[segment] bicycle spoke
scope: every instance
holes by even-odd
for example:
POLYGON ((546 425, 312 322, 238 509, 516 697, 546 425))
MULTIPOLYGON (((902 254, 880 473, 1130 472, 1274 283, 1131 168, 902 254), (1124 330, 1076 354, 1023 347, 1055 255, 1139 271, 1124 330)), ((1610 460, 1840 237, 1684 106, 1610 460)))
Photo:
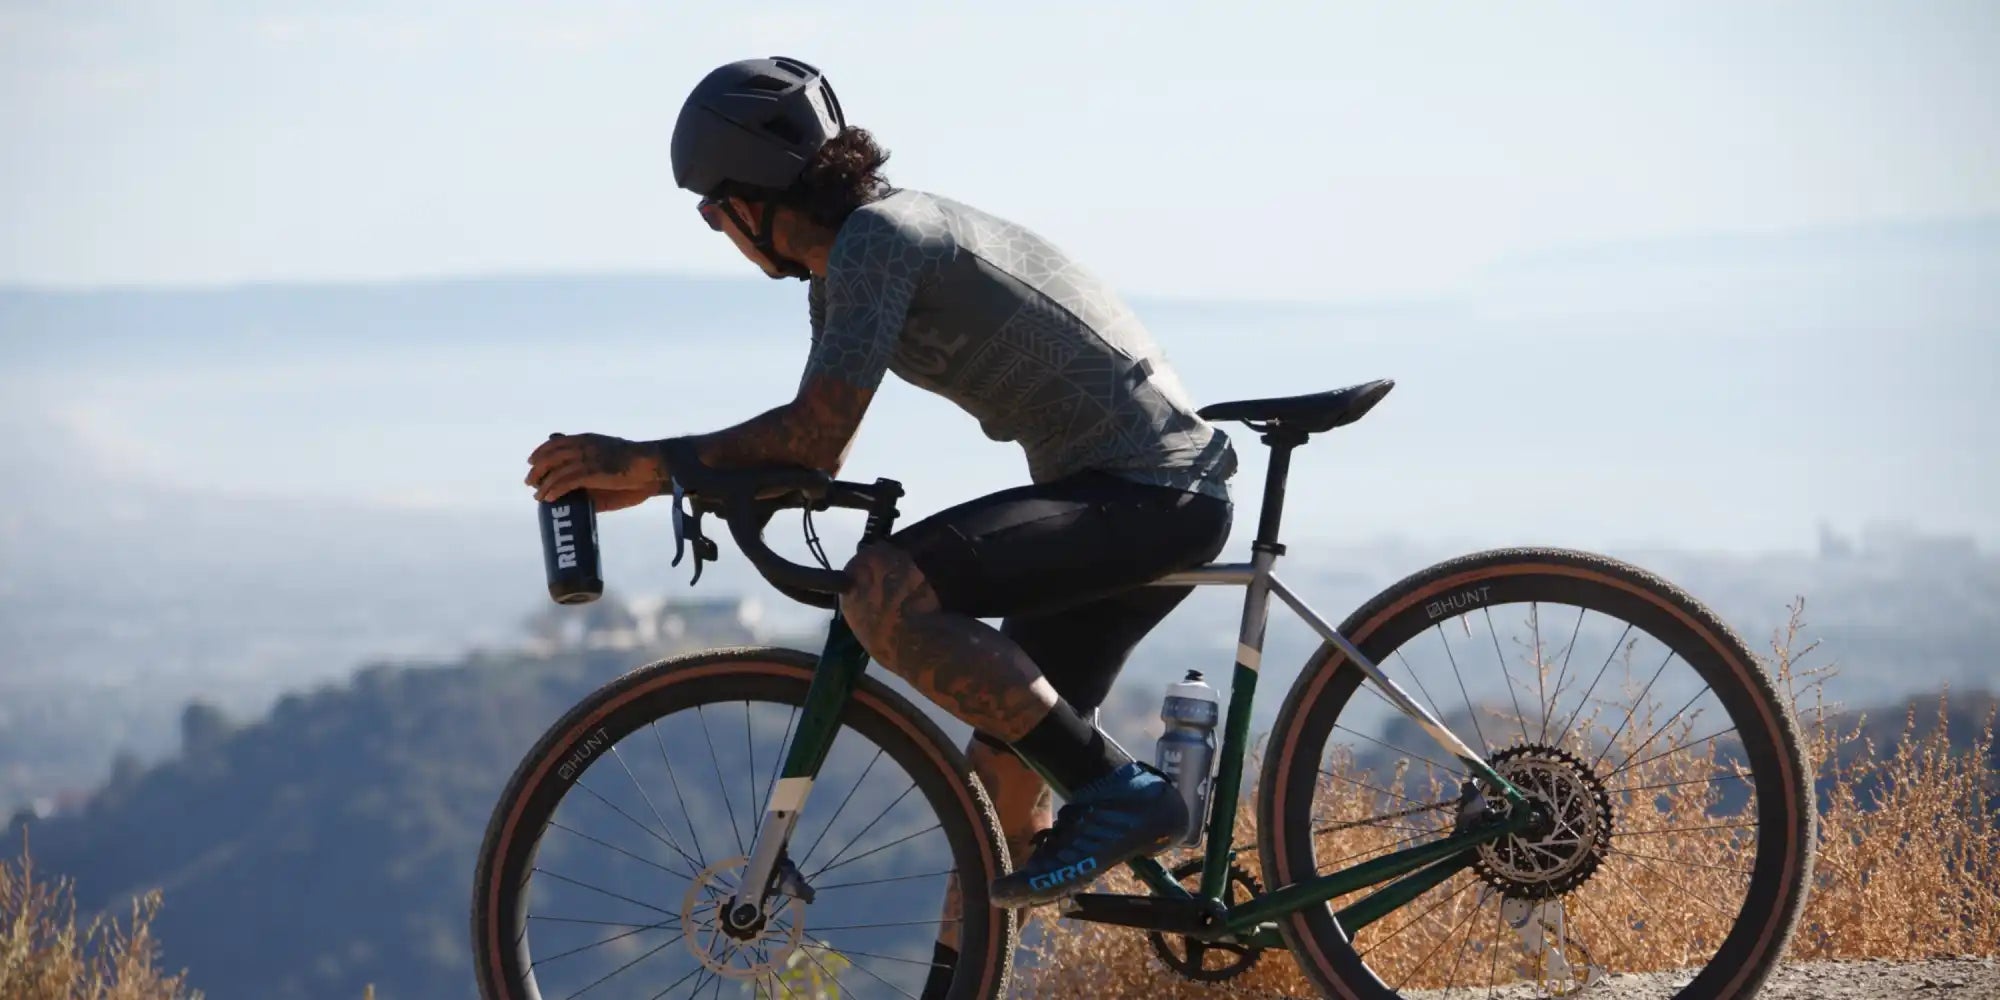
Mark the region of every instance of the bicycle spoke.
MULTIPOLYGON (((1701 902, 1726 918, 1731 918, 1730 914, 1705 895, 1692 892, 1683 884, 1659 871, 1651 865, 1645 863, 1642 856, 1621 851, 1613 848, 1611 853, 1631 858, 1642 868, 1668 884, 1688 898, 1701 902)), ((1630 885, 1620 874, 1620 879, 1630 885)))
POLYGON ((838 979, 837 975, 829 970, 812 953, 810 949, 801 948, 809 962, 810 961, 833 981, 837 991, 837 996, 844 997, 851 995, 849 988, 838 979))
POLYGON ((674 939, 655 947, 622 965, 574 993, 568 995, 564 1000, 574 1000, 617 975, 675 943, 679 939, 674 939))
POLYGON ((1580 701, 1576 709, 1555 735, 1557 743, 1560 744, 1562 736, 1568 733, 1582 709, 1607 670, 1610 663, 1617 655, 1618 650, 1623 643, 1626 636, 1630 634, 1633 626, 1627 623, 1618 640, 1612 644, 1612 649, 1580 701))
POLYGON ((1319 771, 1324 776, 1351 784, 1410 803, 1421 805, 1430 804, 1417 799, 1354 779, 1327 771, 1323 768, 1319 771))
POLYGON ((1462 896, 1467 890, 1483 883, 1475 877, 1467 880, 1459 889, 1437 900, 1415 917, 1405 922, 1392 931, 1357 954, 1358 958, 1365 959, 1367 955, 1422 921, 1439 908, 1462 896))
POLYGON ((749 701, 744 699, 746 750, 750 764, 747 774, 749 785, 749 806, 754 816, 760 802, 757 791, 756 778, 758 771, 755 760, 754 744, 749 709, 749 701))
POLYGON ((720 771, 719 757, 716 753, 713 740, 705 721, 705 715, 702 710, 704 706, 697 703, 696 710, 711 756, 712 763, 718 783, 718 788, 722 793, 740 855, 747 853, 742 836, 724 780, 720 771))
POLYGON ((884 751, 878 748, 876 753, 855 783, 836 809, 810 847, 801 856, 801 865, 810 861, 811 857, 853 797, 863 785, 868 774, 883 755, 884 751))
POLYGON ((698 831, 692 821, 692 814, 687 807, 662 738, 657 729, 658 719, 649 724, 658 745, 683 817, 689 828, 695 847, 696 855, 700 862, 697 870, 706 869, 705 851, 701 844, 698 831))
POLYGON ((1619 726, 1606 741, 1605 747, 1593 761, 1591 765, 1593 772, 1615 744, 1618 737, 1632 721, 1640 704, 1644 703, 1653 686, 1676 654, 1670 648, 1668 653, 1647 683, 1619 726))
POLYGON ((1684 860, 1680 861, 1625 850, 1614 845, 1608 848, 1610 853, 1638 859, 1657 861, 1664 863, 1730 873, 1747 877, 1753 874, 1750 870, 1684 860))
POLYGON ((1493 626, 1489 607, 1482 609, 1496 653, 1502 667, 1503 677, 1520 726, 1523 742, 1528 742, 1525 716, 1520 707, 1511 674, 1506 665, 1506 658, 1497 639, 1497 629, 1493 626))
POLYGON ((1429 703, 1434 717, 1442 723, 1444 716, 1435 699, 1429 693, 1416 670, 1404 659, 1399 647, 1394 655, 1410 675, 1420 691, 1429 703))
MULTIPOLYGON (((1422 761, 1456 776, 1462 777, 1464 772, 1460 769, 1451 767, 1384 741, 1363 734, 1336 723, 1334 728, 1351 734, 1359 738, 1402 754, 1407 757, 1422 761)), ((1394 705, 1378 693, 1375 696, 1385 704, 1394 705)))
POLYGON ((851 839, 824 865, 814 871, 812 875, 817 876, 830 868, 836 862, 857 842, 903 800, 917 786, 913 783, 900 794, 873 820, 851 839))
MULTIPOLYGON (((1471 942, 1472 935, 1470 927, 1472 919, 1478 915, 1483 906, 1483 903, 1476 903, 1461 921, 1459 927, 1464 929, 1466 933, 1445 980, 1444 989, 1450 990, 1456 979, 1456 973, 1471 942)), ((1412 976, 1428 962, 1428 955, 1425 960, 1419 963, 1411 969, 1412 976)), ((1452 934, 1458 933, 1456 928, 1446 936, 1445 942, 1449 941, 1452 934)), ((1394 988, 1400 993, 1401 983, 1394 988)))
MULTIPOLYGON (((1651 734, 1622 761, 1619 768, 1615 768, 1612 774, 1620 770, 1663 733, 1704 694, 1709 693, 1711 689, 1709 685, 1704 683, 1703 688, 1662 725, 1651 734)), ((1694 720, 1690 720, 1691 727, 1694 720)))
POLYGON ((646 925, 636 925, 630 921, 613 921, 560 917, 552 917, 529 914, 525 919, 536 921, 612 927, 624 927, 628 928, 636 926, 653 927, 663 927, 668 926, 665 922, 646 925))
POLYGON ((538 868, 531 868, 531 872, 547 875, 552 878, 613 898, 633 904, 660 914, 678 919, 679 914, 606 889, 565 876, 555 872, 538 868))
POLYGON ((1736 823, 1730 823, 1643 830, 1617 830, 1617 835, 1621 837, 1633 837, 1677 833, 1700 832, 1716 830, 1754 828, 1761 825, 1755 821, 1736 823))
POLYGON ((821 927, 819 931, 871 929, 887 927, 918 926, 932 923, 949 924, 961 923, 962 918, 942 918, 932 921, 923 920, 841 925, 821 927))
MULTIPOLYGON (((1538 602, 1532 602, 1529 619, 1534 638, 1534 666, 1538 687, 1537 704, 1542 713, 1541 724, 1544 731, 1551 711, 1547 706, 1546 672, 1539 635, 1539 623, 1538 602)), ((1524 730, 1524 742, 1527 737, 1524 730)))
POLYGON ((602 846, 685 881, 693 881, 695 876, 668 867, 597 838, 573 829, 555 821, 549 823, 551 828, 559 829, 602 846))
POLYGON ((660 1000, 681 984, 701 973, 706 969, 705 965, 697 963, 696 967, 668 986, 652 996, 649 1000, 660 1000))
MULTIPOLYGON (((1626 793, 1709 783, 1728 779, 1745 780, 1745 776, 1737 773, 1719 773, 1707 778, 1678 780, 1638 786, 1612 787, 1609 791, 1626 793)), ((1670 750, 1669 754, 1678 751, 1670 750)))
POLYGON ((824 892, 832 889, 879 884, 898 881, 903 881, 956 874, 956 869, 950 869, 945 871, 913 875, 897 876, 854 882, 815 886, 815 892, 824 892))
MULTIPOLYGON (((1640 953, 1631 946, 1630 940, 1621 933, 1617 932, 1618 925, 1608 919, 1599 911, 1586 905, 1584 894, 1580 891, 1569 897, 1575 899, 1580 906, 1597 916, 1598 922, 1614 930, 1614 936, 1619 945, 1624 947, 1628 955, 1636 955, 1640 953)), ((1615 873, 1612 874, 1630 889, 1629 883, 1615 873)))
POLYGON ((865 858, 899 845, 933 830, 941 829, 942 823, 937 823, 908 835, 837 864, 830 863, 814 874, 821 874, 857 862, 865 858))
POLYGON ((575 787, 580 788, 625 818, 643 832, 680 853, 685 859, 685 853, 680 851, 679 847, 661 837, 642 822, 594 790, 590 788, 579 778, 575 783, 575 787))
MULTIPOLYGON (((531 968, 538 968, 545 964, 598 947, 615 942, 647 930, 664 929, 670 925, 662 923, 638 927, 602 940, 553 955, 540 958, 531 963, 531 968)), ((678 932, 668 944, 679 940, 685 935, 678 932)))
MULTIPOLYGON (((692 864, 694 860, 688 856, 685 850, 673 838, 672 833, 664 818, 630 768, 623 759, 615 743, 610 748, 612 757, 616 759, 649 809, 660 823, 662 832, 666 834, 666 841, 678 853, 692 864)), ((699 872, 702 866, 697 866, 695 871, 699 872)))
POLYGON ((1504 933, 1502 929, 1504 922, 1504 912, 1500 906, 1496 905, 1495 910, 1496 921, 1494 942, 1490 950, 1489 985, 1488 994, 1489 998, 1493 996, 1497 988, 1497 964, 1500 947, 1500 943, 1504 938, 1504 933))
MULTIPOLYGON (((1435 627, 1441 643, 1443 644, 1467 708, 1475 727, 1475 732, 1478 737, 1480 745, 1477 749, 1483 755, 1490 747, 1485 738, 1477 716, 1477 712, 1471 702, 1460 671, 1442 627, 1442 622, 1435 627)), ((1439 723, 1444 722, 1441 717, 1439 723)))
POLYGON ((1680 745, 1633 764, 1629 764, 1606 773, 1602 777, 1606 779, 1635 767, 1660 759, 1721 737, 1737 730, 1736 725, 1732 725, 1707 737, 1699 738, 1680 745))
POLYGON ((1577 620, 1573 628, 1572 637, 1565 649, 1555 688, 1555 693, 1549 702, 1545 714, 1543 728, 1540 733, 1538 742, 1547 743, 1549 738, 1547 725, 1557 708, 1566 675, 1567 665, 1575 649, 1576 641, 1580 633, 1581 623, 1587 611, 1579 606, 1577 620))
MULTIPOLYGON (((859 962, 850 962, 851 966, 860 970, 911 1000, 917 1000, 917 998, 886 980, 859 962)), ((868 955, 868 953, 853 951, 845 951, 835 948, 826 942, 808 934, 807 938, 814 941, 830 951, 834 951, 844 957, 851 955, 868 955)), ((937 963, 911 963, 930 967, 937 963)))
MULTIPOLYGON (((1318 873, 1326 873, 1326 866, 1339 866, 1350 860, 1356 860, 1412 842, 1430 834, 1426 833, 1406 837, 1381 846, 1367 849, 1324 864, 1317 868, 1318 873)), ((1314 836, 1323 835, 1325 831, 1319 831, 1314 836)))

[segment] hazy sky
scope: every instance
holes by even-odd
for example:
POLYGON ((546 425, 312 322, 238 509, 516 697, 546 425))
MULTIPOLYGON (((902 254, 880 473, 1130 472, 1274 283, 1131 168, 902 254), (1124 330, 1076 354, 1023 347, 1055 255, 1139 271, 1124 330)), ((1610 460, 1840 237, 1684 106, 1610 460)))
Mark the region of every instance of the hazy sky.
POLYGON ((2000 212, 2000 3, 1626 4, 1029 3, 542 3, 0 2, 0 281, 67 284, 204 282, 600 269, 732 271, 746 266, 699 222, 668 176, 668 134, 685 91, 712 65, 746 55, 791 54, 826 68, 851 115, 891 148, 893 179, 967 200, 1045 231, 1132 292, 1303 298, 1365 297, 1447 290, 1505 255, 1579 241, 2000 212))

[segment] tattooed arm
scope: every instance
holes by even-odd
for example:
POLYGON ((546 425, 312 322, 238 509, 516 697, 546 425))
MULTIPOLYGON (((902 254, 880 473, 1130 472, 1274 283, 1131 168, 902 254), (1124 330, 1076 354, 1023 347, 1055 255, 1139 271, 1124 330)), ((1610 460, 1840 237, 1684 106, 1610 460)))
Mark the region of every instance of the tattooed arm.
POLYGON ((727 429, 691 438, 701 461, 719 467, 770 465, 798 465, 836 474, 844 462, 874 392, 838 377, 808 373, 794 400, 727 429))
POLYGON ((849 218, 829 256, 825 276, 813 279, 807 291, 813 343, 795 399, 731 428, 691 438, 702 460, 720 467, 774 464, 801 465, 836 474, 843 463, 866 410, 887 371, 916 297, 956 249, 940 220, 860 212, 849 218))
MULTIPOLYGON (((812 347, 794 399, 734 426, 682 439, 693 444, 702 461, 720 467, 771 465, 805 466, 836 474, 844 462, 864 414, 887 371, 915 298, 956 249, 939 220, 895 218, 865 211, 850 217, 829 256, 825 277, 814 278, 808 296, 813 328, 812 347)), ((611 510, 669 491, 671 476, 660 441, 631 441, 603 435, 575 435, 543 443, 530 458, 529 480, 543 500, 586 486, 611 510)))

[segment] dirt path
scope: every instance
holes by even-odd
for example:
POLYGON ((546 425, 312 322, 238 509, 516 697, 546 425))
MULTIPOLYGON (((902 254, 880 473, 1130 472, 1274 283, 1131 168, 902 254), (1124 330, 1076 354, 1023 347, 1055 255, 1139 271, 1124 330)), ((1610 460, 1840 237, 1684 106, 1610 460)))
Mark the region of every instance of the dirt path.
MULTIPOLYGON (((1816 962, 1785 966, 1767 983, 1757 1000, 1986 1000, 2000 1000, 2000 958, 1957 958, 1912 962, 1864 961, 1816 962)), ((1610 977, 1578 995, 1583 1000, 1654 1000, 1671 997, 1687 983, 1684 976, 1669 974, 1623 974, 1610 977)), ((1522 985, 1492 992, 1492 1000, 1528 1000, 1541 994, 1530 986, 1522 985)))
POLYGON ((1873 1000, 1877 998, 1909 998, 1913 1000, 1993 1000, 2000 997, 2000 961, 1986 958, 1941 960, 1910 963, 1866 962, 1818 962, 1786 967, 1768 983, 1760 998, 1783 1000, 1873 1000))

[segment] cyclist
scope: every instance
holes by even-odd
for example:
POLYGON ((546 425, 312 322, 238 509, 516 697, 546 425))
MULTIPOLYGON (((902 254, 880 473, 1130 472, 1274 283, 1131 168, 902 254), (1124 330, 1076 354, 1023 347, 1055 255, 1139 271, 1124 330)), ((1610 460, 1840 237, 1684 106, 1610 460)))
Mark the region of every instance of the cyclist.
MULTIPOLYGON (((1198 416, 1151 335, 1109 286, 1030 230, 947 198, 890 185, 880 171, 887 157, 866 130, 848 125, 832 89, 818 69, 791 58, 734 61, 710 72, 686 98, 671 140, 675 182, 699 195, 699 215, 770 277, 806 280, 812 346, 793 399, 735 426, 691 438, 697 456, 715 466, 793 464, 836 473, 886 372, 951 400, 976 419, 987 437, 1023 447, 1030 483, 954 506, 861 549, 844 568, 853 582, 840 610, 870 655, 976 731, 967 756, 993 798, 1018 866, 990 887, 994 906, 1028 906, 1072 893, 1125 860, 1162 851, 1189 820, 1180 798, 1158 771, 1129 757, 1089 722, 1132 649, 1189 591, 1141 586, 1162 575, 1214 559, 1225 543, 1234 515, 1227 482, 1237 466, 1229 438, 1198 416), (1051 827, 1048 788, 1015 754, 1036 762, 1071 791, 1051 827)), ((670 474, 659 442, 585 434, 556 437, 534 448, 526 481, 543 500, 586 487, 601 510, 627 508, 665 491, 670 474)))

